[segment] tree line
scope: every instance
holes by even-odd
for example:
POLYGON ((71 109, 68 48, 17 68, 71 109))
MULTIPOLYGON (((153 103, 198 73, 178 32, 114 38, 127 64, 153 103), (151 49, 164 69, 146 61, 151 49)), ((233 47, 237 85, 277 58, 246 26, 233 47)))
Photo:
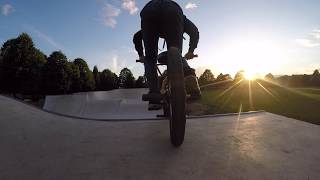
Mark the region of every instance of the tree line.
POLYGON ((48 56, 36 48, 31 37, 27 33, 22 33, 16 38, 8 40, 2 45, 0 52, 0 92, 18 94, 18 93, 32 95, 63 94, 87 91, 102 91, 120 88, 141 88, 146 86, 145 79, 143 76, 139 76, 137 80, 136 80, 131 71, 127 68, 122 69, 119 75, 116 74, 108 69, 99 71, 96 65, 91 72, 86 61, 81 58, 77 58, 71 61, 69 61, 65 54, 60 51, 54 51, 48 56))
MULTIPOLYGON (((140 76, 136 80, 129 68, 122 69, 118 76, 108 68, 101 71, 95 65, 92 72, 86 61, 80 57, 70 61, 62 51, 54 51, 48 56, 36 48, 31 37, 27 33, 22 33, 16 38, 7 40, 2 46, 0 50, 0 93, 6 93, 36 95, 49 95, 91 91, 105 91, 120 88, 142 88, 146 87, 146 80, 144 76, 140 76)), ((313 74, 309 75, 296 75, 275 77, 270 73, 265 76, 265 79, 276 82, 283 85, 295 87, 312 86, 320 86, 320 75, 319 70, 315 70, 313 74)), ((210 70, 207 68, 199 78, 199 84, 202 86, 219 82, 226 82, 231 83, 239 80, 244 79, 244 71, 237 72, 234 78, 227 74, 220 73, 216 78, 210 70)))
MULTIPOLYGON (((289 75, 284 75, 276 77, 272 74, 270 73, 265 76, 264 79, 276 83, 280 84, 284 86, 293 87, 315 87, 320 86, 320 73, 318 69, 314 70, 313 74, 294 75, 288 76, 289 75)), ((220 73, 216 78, 213 74, 210 69, 206 69, 202 75, 200 75, 199 80, 199 85, 202 86, 213 84, 220 82, 225 82, 231 84, 240 80, 245 79, 245 71, 241 70, 237 72, 233 78, 228 74, 224 74, 220 73)))
POLYGON ((313 74, 294 75, 289 76, 287 75, 281 76, 276 78, 269 74, 269 75, 270 76, 265 78, 268 79, 272 81, 274 81, 285 86, 292 87, 319 87, 320 85, 320 74, 318 69, 317 69, 315 70, 314 70, 313 74))

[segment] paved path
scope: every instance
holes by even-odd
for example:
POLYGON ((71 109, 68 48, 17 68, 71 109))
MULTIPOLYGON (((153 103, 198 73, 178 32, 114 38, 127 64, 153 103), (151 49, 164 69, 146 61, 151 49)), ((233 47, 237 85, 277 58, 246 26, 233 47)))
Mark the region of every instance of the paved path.
POLYGON ((230 116, 187 120, 186 142, 178 149, 172 147, 169 142, 168 121, 141 121, 121 122, 93 121, 74 119, 54 115, 1 96, 0 97, 0 180, 51 180, 66 179, 70 180, 133 179, 158 179, 162 180, 171 179, 238 179, 267 179, 296 179, 315 180, 320 179, 320 127, 315 125, 268 113, 259 113, 240 116, 230 116))
POLYGON ((44 109, 49 111, 67 115, 72 116, 83 118, 100 119, 135 119, 151 119, 155 118, 157 114, 162 114, 162 111, 147 111, 148 102, 142 102, 142 94, 147 93, 147 89, 118 89, 116 90, 100 92, 92 92, 78 93, 70 95, 47 96, 44 106, 44 109))

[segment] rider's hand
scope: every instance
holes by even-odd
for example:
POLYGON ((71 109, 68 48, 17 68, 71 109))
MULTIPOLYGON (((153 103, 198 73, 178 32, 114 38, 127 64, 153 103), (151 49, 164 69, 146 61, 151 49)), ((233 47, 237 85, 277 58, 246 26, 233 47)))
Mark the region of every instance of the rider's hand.
POLYGON ((139 56, 139 60, 143 61, 145 58, 145 56, 139 56))
POLYGON ((140 62, 144 62, 145 58, 145 56, 139 56, 139 60, 140 62))
POLYGON ((195 53, 189 52, 187 53, 186 53, 184 57, 185 57, 185 59, 189 60, 195 58, 193 57, 197 57, 197 55, 193 54, 195 53))

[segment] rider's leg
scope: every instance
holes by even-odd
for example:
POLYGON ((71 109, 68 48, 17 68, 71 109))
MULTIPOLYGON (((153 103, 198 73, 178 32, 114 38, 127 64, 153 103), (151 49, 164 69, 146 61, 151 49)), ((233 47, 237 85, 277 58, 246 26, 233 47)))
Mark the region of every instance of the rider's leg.
MULTIPOLYGON (((171 6, 171 8, 166 8, 165 12, 166 16, 164 28, 165 32, 168 32, 166 38, 168 47, 176 47, 180 49, 180 52, 182 52, 183 35, 184 29, 184 17, 182 13, 182 9, 180 12, 180 9, 175 7, 176 6, 171 6)), ((195 97, 195 99, 199 98, 201 96, 201 92, 196 77, 195 70, 189 66, 187 61, 181 56, 182 66, 183 64, 184 74, 186 78, 187 76, 187 81, 186 86, 188 92, 188 89, 192 97, 195 97), (189 85, 189 82, 193 82, 191 83, 189 85)))
POLYGON ((146 7, 142 10, 141 17, 141 26, 143 34, 143 38, 145 50, 145 64, 144 62, 145 70, 145 74, 147 79, 147 83, 150 91, 150 93, 158 93, 160 92, 158 84, 158 78, 156 61, 158 52, 158 48, 159 32, 158 34, 159 26, 157 12, 154 8, 154 7, 150 5, 146 7))
MULTIPOLYGON (((182 9, 177 5, 176 4, 171 2, 172 3, 167 3, 163 5, 162 18, 162 30, 165 40, 166 40, 168 49, 171 47, 175 47, 179 49, 181 54, 182 52, 183 39, 184 27, 184 18, 182 9)), ((181 57, 181 62, 182 60, 182 55, 181 57)))
MULTIPOLYGON (((145 60, 144 64, 145 68, 145 74, 147 79, 147 83, 149 88, 149 94, 160 94, 160 90, 158 81, 157 66, 158 43, 159 37, 159 9, 157 8, 158 4, 156 3, 150 3, 142 10, 141 15, 141 26, 143 35, 143 39, 145 50, 145 60)), ((149 104, 148 109, 151 110, 157 110, 162 108, 162 107, 159 101, 150 101, 149 104)))

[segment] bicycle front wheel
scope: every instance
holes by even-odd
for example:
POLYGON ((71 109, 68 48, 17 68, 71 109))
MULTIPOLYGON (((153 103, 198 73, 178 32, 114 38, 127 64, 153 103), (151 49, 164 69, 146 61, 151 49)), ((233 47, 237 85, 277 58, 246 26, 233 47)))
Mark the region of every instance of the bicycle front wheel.
POLYGON ((183 143, 185 134, 186 116, 186 109, 185 111, 186 103, 186 96, 183 69, 180 50, 174 47, 170 47, 168 53, 168 65, 169 91, 169 95, 170 117, 170 132, 171 142, 174 146, 178 147, 183 143))

